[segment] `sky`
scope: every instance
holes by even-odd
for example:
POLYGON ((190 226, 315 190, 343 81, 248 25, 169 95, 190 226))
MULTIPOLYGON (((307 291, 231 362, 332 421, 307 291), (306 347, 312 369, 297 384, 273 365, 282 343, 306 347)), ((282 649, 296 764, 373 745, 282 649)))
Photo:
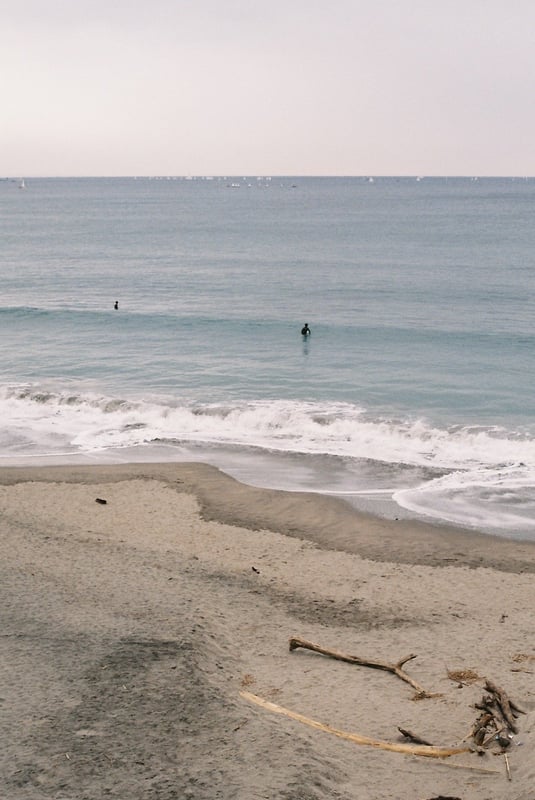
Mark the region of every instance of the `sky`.
POLYGON ((535 2, 531 0, 142 0, 0 0, 0 176, 209 175, 535 175, 535 2))

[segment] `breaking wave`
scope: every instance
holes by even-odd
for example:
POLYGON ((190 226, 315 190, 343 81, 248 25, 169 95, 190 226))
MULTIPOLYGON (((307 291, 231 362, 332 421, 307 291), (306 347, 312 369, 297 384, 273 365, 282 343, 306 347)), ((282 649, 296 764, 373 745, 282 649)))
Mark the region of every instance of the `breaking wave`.
POLYGON ((343 461, 365 460, 402 467, 407 465, 429 468, 429 479, 416 486, 395 489, 392 499, 408 510, 461 525, 484 526, 492 519, 494 529, 535 530, 535 439, 531 431, 472 425, 439 428, 422 419, 402 419, 373 415, 365 409, 346 403, 328 403, 281 400, 203 404, 182 402, 174 397, 128 398, 105 396, 96 392, 58 391, 41 385, 5 385, 0 391, 0 411, 3 422, 0 445, 3 458, 71 453, 99 455, 127 448, 142 448, 164 443, 171 448, 170 457, 176 459, 179 446, 227 446, 253 448, 272 453, 337 457, 343 461))

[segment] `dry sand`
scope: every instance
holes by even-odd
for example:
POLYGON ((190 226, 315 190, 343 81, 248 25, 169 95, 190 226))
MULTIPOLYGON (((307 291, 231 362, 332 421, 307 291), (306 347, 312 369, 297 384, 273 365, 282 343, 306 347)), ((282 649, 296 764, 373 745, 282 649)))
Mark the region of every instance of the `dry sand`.
POLYGON ((5 800, 68 800, 269 799, 420 800, 444 796, 475 800, 535 800, 535 642, 533 634, 535 546, 426 525, 373 519, 327 497, 251 489, 206 465, 171 464, 0 470, 1 634, 0 712, 2 739, 0 796, 5 800), (472 705, 482 697, 485 677, 494 681, 526 710, 508 753, 512 780, 508 780, 503 755, 468 753, 440 761, 355 744, 254 705, 239 695, 242 689, 332 727, 391 742, 401 742, 400 725, 441 746, 459 745, 478 714, 472 705), (394 662, 411 653, 418 655, 404 668, 435 697, 415 701, 412 687, 387 672, 351 665, 303 649, 289 653, 288 638, 294 635, 364 658, 394 662), (451 680, 447 672, 470 670, 480 677, 473 682, 451 680))

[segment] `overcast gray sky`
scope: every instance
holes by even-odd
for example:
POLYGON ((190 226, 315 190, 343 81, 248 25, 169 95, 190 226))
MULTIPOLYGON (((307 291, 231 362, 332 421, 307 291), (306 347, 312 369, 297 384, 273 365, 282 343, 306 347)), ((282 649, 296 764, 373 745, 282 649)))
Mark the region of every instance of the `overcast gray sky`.
POLYGON ((0 0, 0 176, 72 175, 535 175, 535 0, 143 0, 0 0))

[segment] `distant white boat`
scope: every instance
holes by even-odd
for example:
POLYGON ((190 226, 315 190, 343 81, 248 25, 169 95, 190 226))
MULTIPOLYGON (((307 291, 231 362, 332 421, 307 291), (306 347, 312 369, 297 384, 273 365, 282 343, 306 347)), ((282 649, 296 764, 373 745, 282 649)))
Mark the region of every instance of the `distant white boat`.
POLYGON ((24 179, 22 179, 19 185, 20 190, 21 189, 25 189, 26 187, 24 179))

